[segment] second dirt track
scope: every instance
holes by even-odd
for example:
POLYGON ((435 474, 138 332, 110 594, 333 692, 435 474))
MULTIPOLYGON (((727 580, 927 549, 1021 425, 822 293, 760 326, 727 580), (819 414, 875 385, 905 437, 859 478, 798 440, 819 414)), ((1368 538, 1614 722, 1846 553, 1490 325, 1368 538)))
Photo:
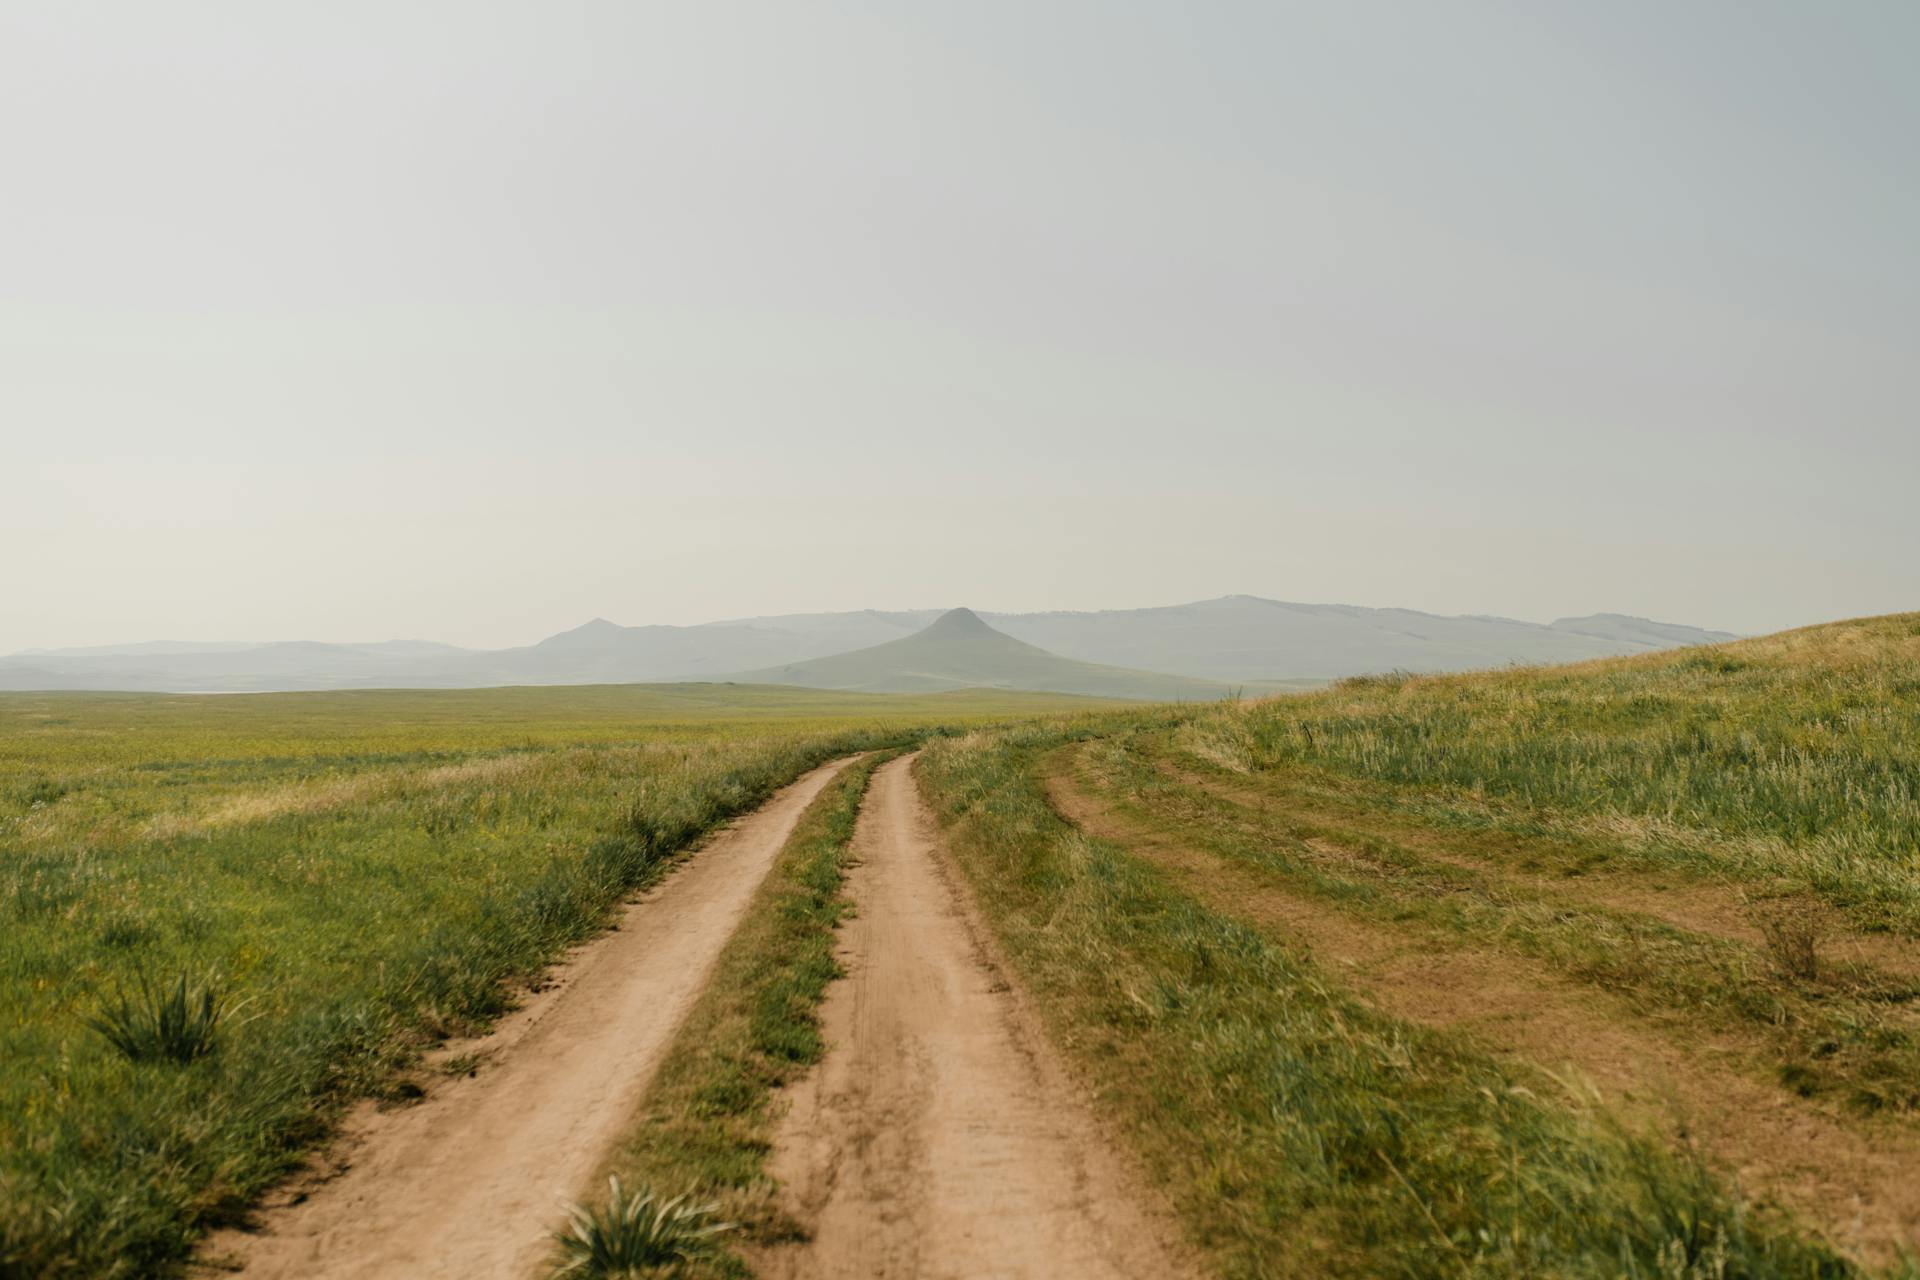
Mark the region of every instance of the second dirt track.
POLYGON ((842 959, 849 976, 831 990, 823 1014, 829 1053, 820 1070, 797 1088, 776 1151, 774 1170, 813 1237, 803 1245, 772 1251, 762 1259, 762 1273, 799 1280, 834 1277, 1170 1276, 1182 1273, 1127 1171, 1105 1144, 998 965, 959 888, 945 871, 932 818, 921 803, 907 757, 877 770, 859 819, 850 889, 858 914, 846 925, 842 959))

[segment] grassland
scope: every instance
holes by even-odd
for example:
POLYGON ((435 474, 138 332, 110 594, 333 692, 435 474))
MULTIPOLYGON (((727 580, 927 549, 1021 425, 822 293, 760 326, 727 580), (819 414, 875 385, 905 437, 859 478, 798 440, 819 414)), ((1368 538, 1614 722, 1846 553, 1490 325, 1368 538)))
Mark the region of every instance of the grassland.
MULTIPOLYGON (((1914 1277, 1920 1218, 1920 640, 1920 614, 1645 657, 1462 676, 1375 677, 1265 703, 1100 710, 1009 695, 872 696, 708 686, 221 698, 14 697, 0 707, 0 1275, 147 1274, 176 1262, 200 1228, 233 1215, 321 1134, 347 1098, 394 1087, 399 1067, 436 1034, 488 1020, 512 989, 701 833, 824 758, 930 740, 916 770, 958 867, 1022 987, 1213 1271, 1229 1276, 1914 1277), (232 1002, 213 1054, 179 1065, 128 1062, 86 1023, 131 982, 209 974, 232 1002)), ((814 1007, 830 976, 842 870, 866 769, 856 767, 822 793, 781 856, 609 1167, 633 1186, 718 1198, 752 1241, 786 1232, 762 1167, 780 1087, 820 1053, 814 1007)), ((709 1273, 740 1274, 741 1259, 715 1254, 709 1273)))
POLYGON ((1919 972, 1920 617, 1906 615, 1667 655, 1483 675, 1358 680, 1298 698, 981 734, 931 746, 921 772, 965 874, 1056 1030, 1220 1270, 1229 1275, 1797 1276, 1914 1271, 1919 972))
POLYGON ((827 757, 919 739, 929 732, 1079 705, 1068 699, 969 693, 916 699, 695 685, 233 696, 17 695, 0 701, 0 1276, 153 1275, 178 1264, 201 1229, 231 1218, 328 1128, 347 1099, 393 1086, 395 1071, 435 1035, 485 1022, 508 1004, 512 979, 532 972, 599 925, 609 907, 702 833, 827 757), (122 995, 181 976, 216 987, 225 1006, 214 1053, 186 1063, 128 1061, 87 1023, 122 995))

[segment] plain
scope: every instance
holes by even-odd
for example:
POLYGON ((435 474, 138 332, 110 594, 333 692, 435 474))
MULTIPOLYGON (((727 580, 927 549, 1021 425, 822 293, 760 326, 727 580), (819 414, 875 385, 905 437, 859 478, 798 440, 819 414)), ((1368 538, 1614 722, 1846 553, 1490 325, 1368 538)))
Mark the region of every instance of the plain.
POLYGON ((1090 704, 1069 698, 972 692, 913 699, 711 685, 199 697, 35 694, 0 699, 0 1267, 5 1275, 149 1275, 183 1258, 202 1229, 232 1219, 323 1135, 352 1096, 409 1087, 396 1071, 434 1037, 487 1021, 512 1001, 509 980, 527 976, 598 927, 614 904, 720 821, 750 808, 813 765, 853 750, 905 743, 941 729, 1090 704), (187 1062, 131 1060, 89 1024, 125 1003, 135 1024, 178 983, 220 1005, 212 1051, 187 1062))

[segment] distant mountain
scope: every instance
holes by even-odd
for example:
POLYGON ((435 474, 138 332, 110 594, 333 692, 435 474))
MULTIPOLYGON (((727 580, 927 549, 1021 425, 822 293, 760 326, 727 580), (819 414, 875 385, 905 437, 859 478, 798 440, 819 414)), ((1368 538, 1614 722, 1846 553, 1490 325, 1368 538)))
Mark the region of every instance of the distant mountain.
MULTIPOLYGON (((765 616, 711 624, 715 626, 743 626, 789 638, 789 642, 810 650, 804 656, 824 656, 904 637, 924 628, 946 611, 940 608, 901 611, 865 610, 846 612, 765 616)), ((789 656, 775 661, 788 661, 789 656)))
POLYGON ((843 651, 844 627, 795 632, 749 624, 626 627, 599 618, 530 646, 484 651, 409 642, 340 645, 304 642, 246 645, 212 644, 185 649, 117 646, 118 653, 39 652, 0 659, 0 689, 139 690, 169 692, 219 692, 386 687, 474 687, 712 679, 723 672, 843 651))
POLYGON ((1577 618, 1559 619, 1549 625, 1551 629, 1610 642, 1639 645, 1649 649, 1659 649, 1728 642, 1742 638, 1735 634, 1655 621, 1621 614, 1601 613, 1577 618))
MULTIPOLYGON (((36 648, 22 650, 18 656, 65 658, 231 653, 272 648, 283 643, 310 644, 314 642, 206 641, 153 641, 118 645, 72 647, 52 649, 36 648)), ((328 649, 347 650, 374 655, 442 655, 471 652, 458 646, 438 642, 414 640, 391 640, 378 642, 329 645, 328 649)))
POLYGON ((207 652, 234 652, 259 647, 259 642, 220 642, 153 641, 114 645, 65 647, 52 649, 30 648, 22 651, 14 657, 48 657, 61 658, 200 653, 207 652))
MULTIPOLYGON (((458 687, 711 679, 802 664, 910 637, 943 616, 939 609, 801 614, 737 619, 694 626, 623 626, 600 618, 528 646, 482 652, 417 640, 353 644, 170 642, 33 652, 0 658, 0 689, 77 689, 191 692, 386 687, 458 687)), ((1382 670, 1442 671, 1572 661, 1732 639, 1728 633, 1605 613, 1541 624, 1494 617, 1447 617, 1406 610, 1288 602, 1239 595, 1181 605, 1127 610, 976 615, 989 627, 1061 659, 1236 685, 1331 679, 1382 670)))
POLYGON ((1608 614, 1544 625, 1500 617, 1434 615, 1411 610, 1283 602, 1244 594, 1182 605, 1085 613, 1056 612, 1020 615, 984 615, 989 622, 1009 634, 1068 657, 1219 680, 1324 680, 1385 670, 1442 671, 1567 662, 1733 638, 1727 634, 1641 621, 1638 634, 1625 624, 1639 621, 1608 614))
POLYGON ((188 649, 121 647, 115 652, 76 655, 68 651, 0 659, 0 689, 148 690, 181 692, 362 687, 379 684, 384 673, 399 669, 423 668, 455 661, 471 652, 448 646, 407 641, 349 644, 291 641, 232 648, 218 645, 188 649))
POLYGON ((845 653, 738 675, 739 682, 870 692, 928 692, 973 687, 1046 691, 1143 700, 1211 700, 1234 692, 1228 685, 1078 661, 1053 654, 990 627, 968 608, 958 608, 941 615, 925 628, 906 637, 845 653))
POLYGON ((534 683, 554 682, 542 676, 631 681, 711 677, 717 673, 820 656, 908 634, 918 626, 867 621, 884 615, 859 613, 838 615, 800 615, 799 625, 782 625, 780 619, 759 619, 688 626, 623 627, 600 618, 524 649, 497 651, 486 664, 534 683))

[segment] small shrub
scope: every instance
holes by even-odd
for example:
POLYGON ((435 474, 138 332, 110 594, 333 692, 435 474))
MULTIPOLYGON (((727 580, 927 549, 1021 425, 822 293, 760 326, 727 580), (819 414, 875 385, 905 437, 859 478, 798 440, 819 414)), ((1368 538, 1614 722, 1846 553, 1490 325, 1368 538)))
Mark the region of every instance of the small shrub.
POLYGON ((1336 691, 1353 692, 1377 690, 1396 690, 1404 688, 1416 679, 1415 672, 1403 669, 1395 669, 1387 672, 1365 674, 1347 677, 1334 681, 1332 687, 1336 691))
POLYGON ((29 780, 16 788, 15 797, 19 806, 26 810, 40 809, 56 803, 71 790, 66 784, 44 777, 29 780))
POLYGON ((553 1274, 556 1280, 638 1280, 643 1276, 671 1276, 711 1248, 712 1237, 733 1228, 733 1224, 711 1222, 716 1205, 687 1205, 687 1194, 661 1202, 651 1190, 628 1196, 617 1177, 610 1178, 608 1200, 602 1209, 575 1204, 569 1211, 569 1229, 557 1234, 565 1259, 553 1274))
POLYGON ((187 1063, 212 1054, 218 1046, 218 1027, 225 1010, 223 999, 211 983, 192 985, 183 971, 169 988, 157 989, 142 976, 137 996, 122 992, 115 1003, 105 1007, 101 1014, 88 1023, 133 1062, 164 1061, 187 1063))
POLYGON ((1822 1078, 1818 1072, 1806 1064, 1795 1062, 1786 1062, 1777 1067, 1776 1075, 1782 1085, 1802 1098, 1812 1098, 1822 1091, 1822 1078))
POLYGON ((111 916, 101 926, 98 936, 102 947, 118 950, 129 950, 143 944, 152 937, 153 929, 144 919, 125 913, 111 916))
POLYGON ((1706 648, 1686 655, 1677 665, 1682 669, 1700 671, 1718 674, 1730 674, 1746 670, 1750 664, 1742 659, 1717 648, 1706 648))
POLYGON ((1806 982, 1817 981, 1820 969, 1817 949, 1825 933, 1825 920, 1815 904, 1790 902, 1754 908, 1753 914, 1755 923, 1762 933, 1768 951, 1775 965, 1784 976, 1806 982))

